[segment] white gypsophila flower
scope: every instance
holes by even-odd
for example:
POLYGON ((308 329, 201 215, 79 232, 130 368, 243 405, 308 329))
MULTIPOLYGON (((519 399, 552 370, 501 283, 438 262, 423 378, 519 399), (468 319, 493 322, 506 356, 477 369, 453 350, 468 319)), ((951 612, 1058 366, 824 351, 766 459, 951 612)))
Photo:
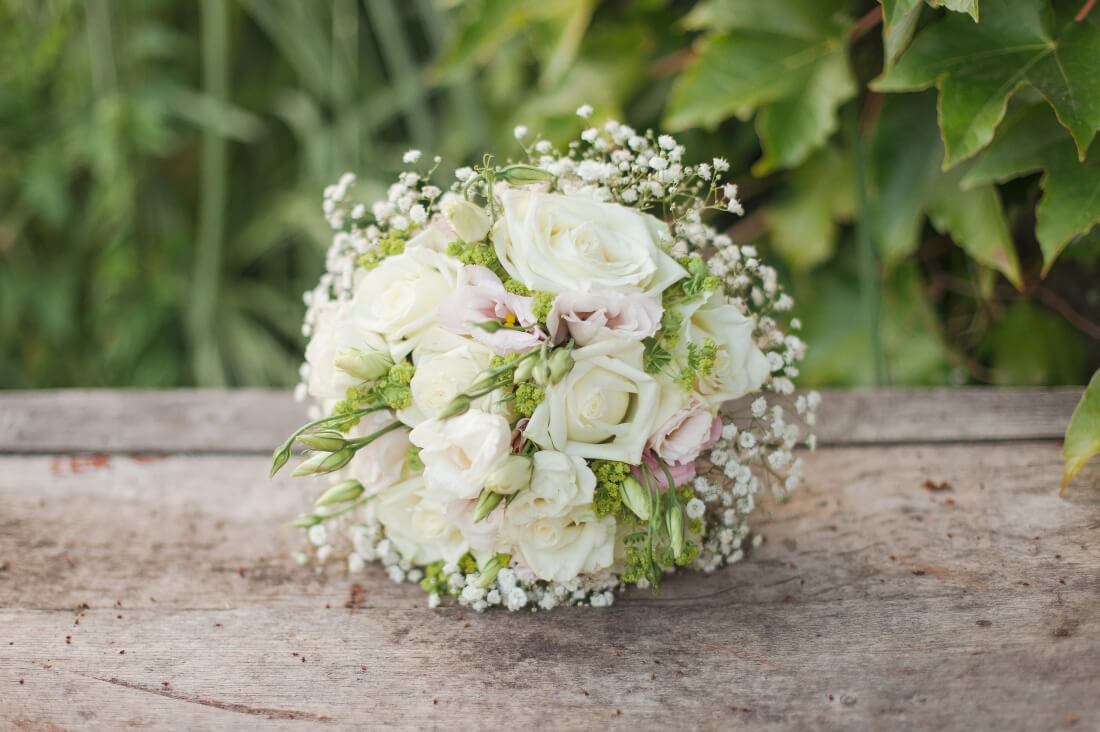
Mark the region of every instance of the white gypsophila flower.
POLYGON ((518 140, 522 140, 527 136, 528 132, 528 127, 524 125, 516 125, 513 131, 514 137, 518 140))
POLYGON ((705 505, 703 501, 696 497, 691 499, 685 506, 685 514, 692 519, 701 519, 705 512, 705 505))
POLYGON ((421 150, 411 149, 404 153, 402 160, 406 164, 413 164, 419 161, 422 155, 421 150))
POLYGON ((587 119, 593 114, 593 110, 592 106, 587 104, 582 104, 576 111, 576 115, 583 119, 587 119))

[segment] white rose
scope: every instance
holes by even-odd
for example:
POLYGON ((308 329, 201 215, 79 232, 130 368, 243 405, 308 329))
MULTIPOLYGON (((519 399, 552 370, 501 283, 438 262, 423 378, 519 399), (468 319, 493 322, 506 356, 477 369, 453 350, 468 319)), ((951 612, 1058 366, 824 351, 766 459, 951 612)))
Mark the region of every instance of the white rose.
POLYGON ((616 521, 610 516, 599 518, 590 506, 578 506, 563 516, 538 518, 528 524, 514 528, 511 537, 521 559, 539 579, 561 582, 567 582, 582 574, 591 574, 610 567, 614 561, 616 538, 616 521))
POLYGON ((544 401, 536 408, 525 430, 525 436, 540 446, 580 457, 623 461, 639 465, 646 440, 654 431, 659 395, 658 383, 643 368, 643 346, 639 341, 614 339, 595 343, 573 351, 575 365, 560 383, 547 387, 544 401))
MULTIPOLYGON (((410 445, 407 431, 399 428, 383 435, 364 447, 359 449, 343 471, 346 477, 357 479, 364 486, 366 494, 376 493, 399 481, 403 474, 406 454, 410 445)), ((359 424, 348 433, 352 437, 364 437, 390 424, 395 418, 387 409, 364 416, 359 424)))
POLYGON ((659 330, 663 308, 656 298, 642 293, 625 294, 611 291, 597 293, 571 291, 558 294, 547 318, 547 329, 552 342, 557 343, 564 341, 567 334, 577 345, 584 346, 602 338, 616 337, 640 340, 653 336, 659 330))
POLYGON ((412 443, 421 448, 420 459, 425 465, 424 476, 430 488, 451 499, 472 499, 477 497, 491 474, 511 451, 511 428, 503 417, 472 409, 463 414, 443 420, 434 419, 423 422, 411 431, 409 438, 412 443))
MULTIPOLYGON (((412 400, 411 406, 398 412, 399 416, 404 423, 415 426, 427 419, 435 419, 457 395, 467 390, 487 367, 493 353, 477 343, 466 341, 456 348, 440 353, 413 351, 417 354, 416 367, 410 385, 412 400)), ((474 408, 488 410, 496 395, 491 393, 474 402, 474 408)))
POLYGON ((707 403, 714 405, 758 391, 770 372, 767 358, 755 343, 753 336, 755 321, 747 316, 722 293, 714 291, 684 307, 683 349, 677 354, 681 361, 686 357, 686 344, 691 341, 701 345, 709 338, 717 345, 717 356, 711 374, 699 376, 694 387, 707 403))
POLYGON ((404 253, 386 258, 375 268, 364 274, 356 284, 350 311, 361 319, 367 328, 383 335, 387 340, 394 360, 400 360, 415 346, 419 338, 438 321, 438 307, 454 290, 460 265, 457 261, 426 247, 406 248, 404 253))
POLYGON ((500 223, 494 232, 494 245, 499 260, 510 275, 531 289, 557 292, 571 290, 659 293, 672 283, 684 277, 687 273, 675 260, 661 249, 661 243, 670 239, 667 225, 654 217, 617 204, 601 202, 587 196, 546 193, 509 187, 500 194, 503 211, 500 223))
POLYGON ((309 366, 308 393, 316 399, 343 399, 348 388, 359 384, 363 379, 352 375, 337 367, 338 356, 350 349, 356 349, 367 355, 378 353, 388 353, 388 348, 383 338, 371 329, 364 320, 355 317, 346 306, 333 303, 320 312, 305 354, 309 366))
POLYGON ((468 550, 468 545, 461 532, 447 517, 447 503, 428 490, 422 477, 418 476, 386 489, 373 501, 377 517, 384 528, 386 535, 403 558, 417 564, 426 564, 436 561, 457 562, 468 550))
POLYGON ((544 450, 534 453, 530 486, 517 494, 505 511, 505 521, 510 526, 521 526, 545 517, 563 517, 574 508, 592 504, 597 479, 584 459, 559 452, 544 450))

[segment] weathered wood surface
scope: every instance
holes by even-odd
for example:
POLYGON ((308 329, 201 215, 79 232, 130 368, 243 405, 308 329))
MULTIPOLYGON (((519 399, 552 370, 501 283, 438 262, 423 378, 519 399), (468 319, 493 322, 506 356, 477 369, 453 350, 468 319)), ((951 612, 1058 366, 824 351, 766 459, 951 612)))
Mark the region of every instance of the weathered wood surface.
MULTIPOLYGON (((28 392, 0 391, 0 452, 33 453, 73 452, 269 452, 304 421, 304 407, 294 402, 288 392, 257 389, 238 390, 120 391, 71 390, 28 392)), ((1044 389, 897 389, 825 391, 817 433, 821 445, 936 443, 1060 438, 1082 390, 1078 387, 1044 389)))
MULTIPOLYGON (((1085 469, 1067 500, 1057 497, 1061 445, 1051 416, 1063 409, 1063 392, 1009 392, 1012 410, 997 407, 994 392, 829 395, 835 403, 923 405, 906 413, 929 421, 906 426, 882 423, 880 446, 836 445, 806 456, 809 484, 791 500, 760 519, 767 541, 746 562, 706 577, 673 577, 658 595, 631 591, 611 609, 479 615, 457 608, 428 610, 415 587, 393 585, 375 568, 354 579, 325 576, 291 562, 298 536, 282 526, 312 492, 306 481, 264 479, 269 444, 252 448, 240 436, 242 415, 264 407, 263 394, 165 395, 185 414, 237 415, 208 430, 183 452, 202 453, 231 443, 242 454, 139 454, 169 451, 161 439, 178 439, 180 427, 166 428, 142 413, 158 397, 81 394, 74 426, 89 433, 67 442, 26 445, 27 431, 47 418, 32 414, 0 429, 0 729, 354 729, 383 728, 1100 730, 1100 465, 1085 469), (999 440, 965 426, 976 415, 1014 414, 999 440), (127 442, 104 434, 119 424, 145 425, 147 442, 127 442), (95 398, 112 402, 113 423, 90 421, 95 398), (923 481, 946 481, 951 490, 928 491, 923 481), (367 590, 348 608, 351 582, 367 590), (65 444, 103 454, 72 454, 65 444)), ((850 417, 857 442, 874 434, 874 423, 850 417)), ((287 402, 274 401, 265 408, 272 420, 291 417, 287 402)), ((64 425, 67 411, 51 396, 54 425, 64 425)), ((0 415, 13 403, 12 394, 0 398, 0 415)))

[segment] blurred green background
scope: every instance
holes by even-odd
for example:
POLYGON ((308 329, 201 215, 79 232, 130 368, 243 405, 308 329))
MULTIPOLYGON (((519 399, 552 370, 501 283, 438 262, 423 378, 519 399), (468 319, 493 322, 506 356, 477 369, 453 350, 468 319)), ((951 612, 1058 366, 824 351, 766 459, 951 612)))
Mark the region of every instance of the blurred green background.
POLYGON ((1100 234, 1092 230, 1100 209, 1100 33, 1091 2, 1043 0, 737 0, 673 1, 491 0, 441 4, 435 0, 0 0, 0 387, 239 385, 293 384, 301 352, 301 293, 317 280, 329 236, 320 211, 321 189, 346 170, 357 172, 365 200, 383 192, 410 146, 445 157, 445 173, 492 150, 501 158, 519 153, 510 133, 518 122, 561 141, 583 128, 573 112, 583 102, 639 128, 661 125, 686 143, 692 161, 720 155, 732 161, 748 215, 715 223, 780 267, 796 298, 810 352, 803 377, 811 385, 1082 383, 1100 363, 1100 234))

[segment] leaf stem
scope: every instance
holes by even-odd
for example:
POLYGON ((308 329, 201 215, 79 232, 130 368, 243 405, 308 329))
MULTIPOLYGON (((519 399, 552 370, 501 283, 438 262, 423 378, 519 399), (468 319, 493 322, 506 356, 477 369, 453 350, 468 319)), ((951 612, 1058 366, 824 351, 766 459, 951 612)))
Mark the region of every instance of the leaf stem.
POLYGON ((862 306, 867 320, 866 325, 875 387, 885 382, 885 370, 880 331, 880 304, 881 300, 879 264, 868 226, 868 218, 872 213, 867 190, 866 173, 867 162, 857 106, 853 104, 848 107, 845 117, 845 128, 853 162, 856 211, 855 220, 855 232, 859 254, 859 271, 862 306))

